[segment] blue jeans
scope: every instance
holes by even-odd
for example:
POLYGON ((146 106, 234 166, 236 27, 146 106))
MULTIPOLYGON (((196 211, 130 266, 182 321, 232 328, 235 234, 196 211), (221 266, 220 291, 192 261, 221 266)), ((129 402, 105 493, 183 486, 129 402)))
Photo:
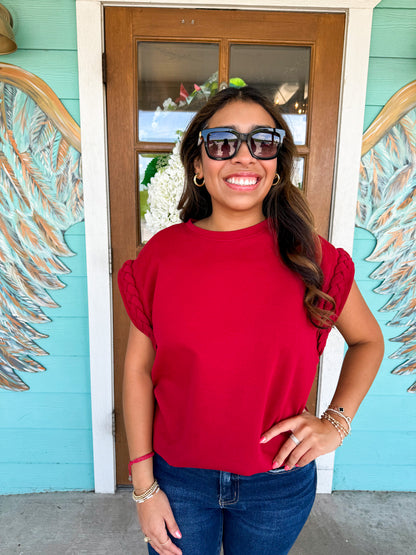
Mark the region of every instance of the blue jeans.
MULTIPOLYGON (((283 555, 289 552, 307 519, 315 499, 316 487, 316 466, 314 461, 304 467, 286 471, 278 469, 249 476, 245 476, 214 470, 172 467, 160 456, 154 455, 154 474, 162 489, 168 497, 182 536, 180 540, 170 536, 173 542, 182 549, 183 555, 219 555, 222 543, 225 555, 283 555)), ((149 545, 149 553, 153 555, 157 552, 149 545)))

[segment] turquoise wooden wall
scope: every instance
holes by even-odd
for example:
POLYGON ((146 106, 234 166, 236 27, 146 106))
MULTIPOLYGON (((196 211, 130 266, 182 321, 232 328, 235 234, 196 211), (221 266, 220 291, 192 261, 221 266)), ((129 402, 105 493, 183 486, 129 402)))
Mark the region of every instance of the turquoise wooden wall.
MULTIPOLYGON (((356 265, 356 276, 357 282, 366 300, 382 327, 386 346, 386 355, 376 380, 353 422, 353 433, 335 454, 334 489, 343 490, 381 490, 416 491, 416 395, 406 391, 416 379, 416 375, 404 376, 390 374, 400 361, 387 358, 400 346, 388 340, 402 332, 402 328, 385 326, 392 316, 378 311, 388 300, 387 296, 378 294, 372 291, 380 283, 367 277, 378 265, 364 260, 371 253, 375 245, 375 239, 369 232, 356 227, 353 257, 356 265)), ((416 78, 416 0, 384 0, 374 10, 366 101, 365 130, 392 95, 403 86, 416 78)))
MULTIPOLYGON (((30 374, 20 373, 30 388, 27 392, 11 392, 0 389, 0 493, 19 493, 52 490, 90 490, 94 488, 93 473, 88 334, 88 314, 84 224, 80 223, 70 228, 65 235, 66 242, 76 256, 63 259, 71 272, 60 279, 67 285, 64 289, 52 292, 52 297, 61 307, 44 311, 52 321, 38 326, 38 330, 50 336, 37 342, 51 355, 38 359, 48 370, 43 373, 30 374)), ((74 118, 79 124, 79 108, 75 0, 1 0, 10 11, 16 23, 17 52, 7 56, 0 56, 0 61, 17 65, 42 78, 54 91, 74 118)))

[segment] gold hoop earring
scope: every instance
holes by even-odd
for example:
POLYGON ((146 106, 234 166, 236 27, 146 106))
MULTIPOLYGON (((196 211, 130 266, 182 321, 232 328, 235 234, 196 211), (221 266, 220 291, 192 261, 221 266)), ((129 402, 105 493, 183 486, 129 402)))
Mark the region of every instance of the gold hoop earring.
POLYGON ((200 178, 199 179, 196 173, 193 178, 193 182, 197 187, 201 187, 204 186, 205 182, 204 177, 200 178))
POLYGON ((277 173, 276 173, 274 178, 272 182, 273 187, 274 186, 278 185, 278 183, 279 183, 281 179, 279 174, 277 173))

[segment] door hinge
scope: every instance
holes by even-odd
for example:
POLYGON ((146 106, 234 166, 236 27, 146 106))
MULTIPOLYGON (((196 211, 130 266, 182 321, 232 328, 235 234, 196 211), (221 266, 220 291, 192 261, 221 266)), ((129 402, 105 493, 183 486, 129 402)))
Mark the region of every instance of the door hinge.
POLYGON ((109 274, 112 275, 113 271, 113 251, 111 247, 110 247, 108 251, 109 269, 109 274))
POLYGON ((104 51, 102 54, 102 80, 105 85, 107 84, 107 69, 106 54, 104 51))
POLYGON ((115 439, 116 436, 116 412, 117 411, 113 410, 112 415, 112 434, 115 439))

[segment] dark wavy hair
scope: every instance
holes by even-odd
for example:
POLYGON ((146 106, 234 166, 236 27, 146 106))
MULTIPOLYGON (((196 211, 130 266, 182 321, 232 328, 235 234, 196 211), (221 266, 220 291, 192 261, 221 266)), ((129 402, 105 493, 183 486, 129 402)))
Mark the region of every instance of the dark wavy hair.
POLYGON ((304 304, 309 318, 317 327, 327 327, 333 324, 331 317, 334 313, 335 305, 333 298, 322 291, 323 275, 320 265, 321 252, 319 239, 314 227, 313 217, 301 190, 292 184, 291 179, 296 149, 291 132, 279 110, 273 103, 254 88, 246 86, 242 88, 228 88, 219 92, 208 101, 192 119, 182 139, 180 155, 185 171, 185 186, 178 206, 181 219, 185 222, 191 219, 199 220, 210 216, 212 212, 211 198, 205 186, 196 187, 192 181, 195 174, 194 162, 201 158, 201 148, 198 144, 199 132, 206 127, 211 117, 220 109, 232 102, 239 101, 256 103, 263 107, 274 119, 276 127, 285 130, 286 134, 276 160, 276 170, 280 177, 278 185, 272 187, 263 202, 263 214, 269 221, 270 228, 275 240, 275 245, 285 265, 300 276, 305 286, 304 304))

